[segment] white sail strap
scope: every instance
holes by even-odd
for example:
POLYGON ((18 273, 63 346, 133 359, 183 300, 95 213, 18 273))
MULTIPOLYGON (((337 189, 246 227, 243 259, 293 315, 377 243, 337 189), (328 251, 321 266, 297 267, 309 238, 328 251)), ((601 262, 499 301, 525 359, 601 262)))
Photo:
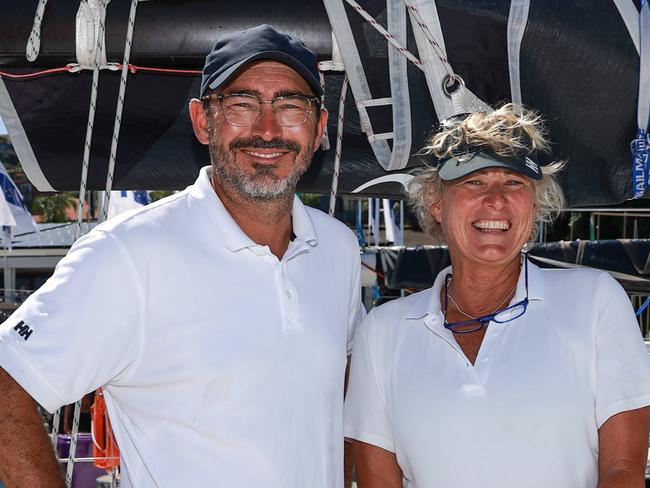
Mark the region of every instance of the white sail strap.
POLYGON ((626 26, 632 41, 634 43, 637 53, 640 53, 640 44, 639 13, 633 0, 613 0, 626 26))
MULTIPOLYGON (((351 7, 389 42, 389 72, 391 92, 391 98, 372 99, 364 71, 358 68, 348 70, 350 81, 357 103, 362 131, 366 134, 377 159, 384 169, 389 170, 401 169, 407 165, 411 152, 411 122, 406 59, 420 69, 423 69, 419 60, 405 47, 407 34, 406 21, 406 14, 402 6, 388 3, 388 31, 354 0, 345 0, 351 7), (375 135, 365 107, 390 104, 401 108, 392 112, 394 131, 375 135), (388 138, 393 140, 392 150, 387 142, 388 138)), ((325 2, 333 12, 330 14, 336 35, 350 40, 350 43, 343 43, 347 48, 343 56, 348 58, 349 66, 362 67, 345 11, 339 2, 325 2)))
POLYGON ((405 47, 396 39, 379 23, 365 10, 354 0, 345 0, 351 6, 374 28, 381 34, 383 35, 386 40, 402 54, 408 58, 412 63, 422 69, 421 62, 405 47))
POLYGON ((640 46, 640 62, 639 85, 637 116, 637 131, 636 138, 631 142, 633 186, 633 198, 640 198, 645 194, 650 182, 650 3, 646 0, 641 6, 641 11, 639 16, 640 46))
MULTIPOLYGON (((371 100, 373 98, 355 41, 342 0, 323 0, 336 38, 337 43, 341 50, 341 55, 347 68, 347 76, 356 102, 371 100)), ((391 150, 389 145, 386 141, 370 142, 373 152, 377 160, 383 168, 389 167, 391 158, 391 150)), ((368 136, 373 134, 372 126, 367 113, 359 111, 361 131, 368 136)))
POLYGON ((650 129, 650 0, 645 0, 642 6, 639 18, 640 32, 640 74, 639 95, 637 116, 638 128, 650 129))
POLYGON ((481 111, 491 111, 491 107, 481 100, 466 87, 462 78, 455 74, 448 63, 445 45, 439 18, 434 0, 403 0, 406 4, 412 19, 413 30, 431 97, 439 120, 443 120, 458 114, 481 111))
MULTIPOLYGON (((410 94, 408 79, 408 60, 405 55, 392 45, 388 45, 388 57, 389 75, 391 94, 393 131, 388 133, 393 141, 391 157, 387 170, 403 169, 407 165, 411 155, 412 133, 412 124, 410 94)), ((402 45, 407 46, 407 27, 408 17, 405 6, 399 2, 387 2, 387 24, 395 39, 402 45)))
POLYGON ((453 69, 449 63, 439 20, 436 7, 433 1, 429 6, 433 7, 433 15, 425 20, 420 13, 418 6, 410 0, 401 0, 409 11, 409 13, 414 21, 414 25, 420 29, 429 43, 433 52, 435 53, 439 61, 441 68, 445 70, 448 76, 453 77, 454 73, 453 69), (433 27, 434 32, 430 31, 433 27))
POLYGON ((511 92, 511 101, 519 106, 523 105, 521 89, 520 62, 521 58, 520 54, 521 50, 521 45, 526 27, 527 23, 530 4, 530 0, 511 0, 507 29, 507 43, 508 53, 509 73, 511 92))
POLYGON ((331 189, 329 205, 329 215, 334 217, 338 189, 342 144, 344 121, 344 114, 348 83, 348 78, 345 76, 342 84, 339 102, 338 118, 336 142, 334 165, 333 169, 331 189))
POLYGON ((48 0, 39 0, 35 14, 33 25, 26 47, 26 57, 28 61, 32 62, 36 60, 40 52, 41 38, 41 26, 45 10, 48 0))
POLYGON ((114 172, 122 118, 129 67, 130 55, 131 51, 138 0, 132 0, 127 29, 119 90, 110 153, 106 180, 105 195, 101 213, 101 221, 106 220, 109 207, 114 176, 114 172))

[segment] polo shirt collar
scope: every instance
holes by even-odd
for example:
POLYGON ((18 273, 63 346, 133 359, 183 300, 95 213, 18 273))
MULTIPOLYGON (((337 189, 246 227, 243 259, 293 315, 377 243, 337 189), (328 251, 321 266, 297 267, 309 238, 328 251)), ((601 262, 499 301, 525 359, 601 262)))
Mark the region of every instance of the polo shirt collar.
MULTIPOLYGON (((419 319, 429 316, 441 315, 440 293, 447 275, 452 273, 452 265, 440 271, 437 276, 432 287, 419 293, 419 296, 408 311, 406 317, 408 319, 419 319)), ((528 260, 528 293, 529 301, 538 300, 544 300, 545 286, 545 280, 541 269, 528 260)), ((513 302, 523 300, 526 295, 525 278, 524 270, 522 265, 513 302)))
MULTIPOLYGON (((211 182, 211 166, 206 166, 201 169, 195 184, 190 187, 189 191, 193 199, 203 206, 212 225, 218 226, 220 237, 225 246, 232 252, 236 252, 246 248, 251 248, 259 246, 239 227, 221 201, 214 189, 211 182)), ((303 241, 313 247, 317 242, 317 234, 311 218, 304 205, 297 196, 294 196, 292 208, 292 226, 296 239, 303 241)))

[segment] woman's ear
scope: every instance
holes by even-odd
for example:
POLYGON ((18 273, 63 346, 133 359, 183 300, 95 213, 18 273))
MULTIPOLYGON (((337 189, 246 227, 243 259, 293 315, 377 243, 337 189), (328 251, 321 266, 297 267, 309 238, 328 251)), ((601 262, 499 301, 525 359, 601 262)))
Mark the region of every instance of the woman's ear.
POLYGON ((441 222, 441 200, 438 200, 438 201, 432 204, 429 209, 431 213, 431 214, 436 221, 436 222, 440 224, 441 222))

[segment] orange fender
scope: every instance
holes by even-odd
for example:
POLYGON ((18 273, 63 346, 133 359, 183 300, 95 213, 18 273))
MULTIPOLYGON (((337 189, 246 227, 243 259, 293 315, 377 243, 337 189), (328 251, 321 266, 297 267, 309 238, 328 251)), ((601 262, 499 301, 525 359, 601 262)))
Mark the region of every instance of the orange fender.
POLYGON ((93 457, 96 458, 94 462, 95 466, 109 471, 119 466, 119 448, 115 439, 107 412, 102 389, 100 387, 96 392, 94 401, 91 407, 91 431, 93 443, 93 457))

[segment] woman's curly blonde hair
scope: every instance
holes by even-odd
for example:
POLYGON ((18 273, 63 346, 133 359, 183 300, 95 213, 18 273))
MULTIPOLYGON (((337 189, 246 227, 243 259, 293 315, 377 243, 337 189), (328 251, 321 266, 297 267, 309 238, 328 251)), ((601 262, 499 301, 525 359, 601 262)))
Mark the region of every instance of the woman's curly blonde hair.
MULTIPOLYGON (((481 112, 473 113, 466 117, 449 119, 441 123, 441 131, 434 135, 427 146, 419 153, 423 155, 432 155, 439 159, 454 157, 470 151, 485 150, 507 157, 539 151, 543 152, 548 151, 549 145, 540 115, 533 111, 517 105, 509 103, 491 112, 481 112)), ((445 241, 440 224, 435 220, 430 211, 431 206, 441 199, 443 188, 443 183, 439 176, 437 167, 426 167, 417 174, 409 184, 407 190, 409 203, 416 215, 423 230, 431 236, 435 243, 444 245, 445 241)), ((558 216, 565 203, 562 190, 554 177, 564 166, 565 162, 559 161, 541 167, 543 175, 542 180, 533 180, 535 203, 537 211, 528 243, 532 243, 536 237, 539 230, 538 222, 550 223, 558 216)))

